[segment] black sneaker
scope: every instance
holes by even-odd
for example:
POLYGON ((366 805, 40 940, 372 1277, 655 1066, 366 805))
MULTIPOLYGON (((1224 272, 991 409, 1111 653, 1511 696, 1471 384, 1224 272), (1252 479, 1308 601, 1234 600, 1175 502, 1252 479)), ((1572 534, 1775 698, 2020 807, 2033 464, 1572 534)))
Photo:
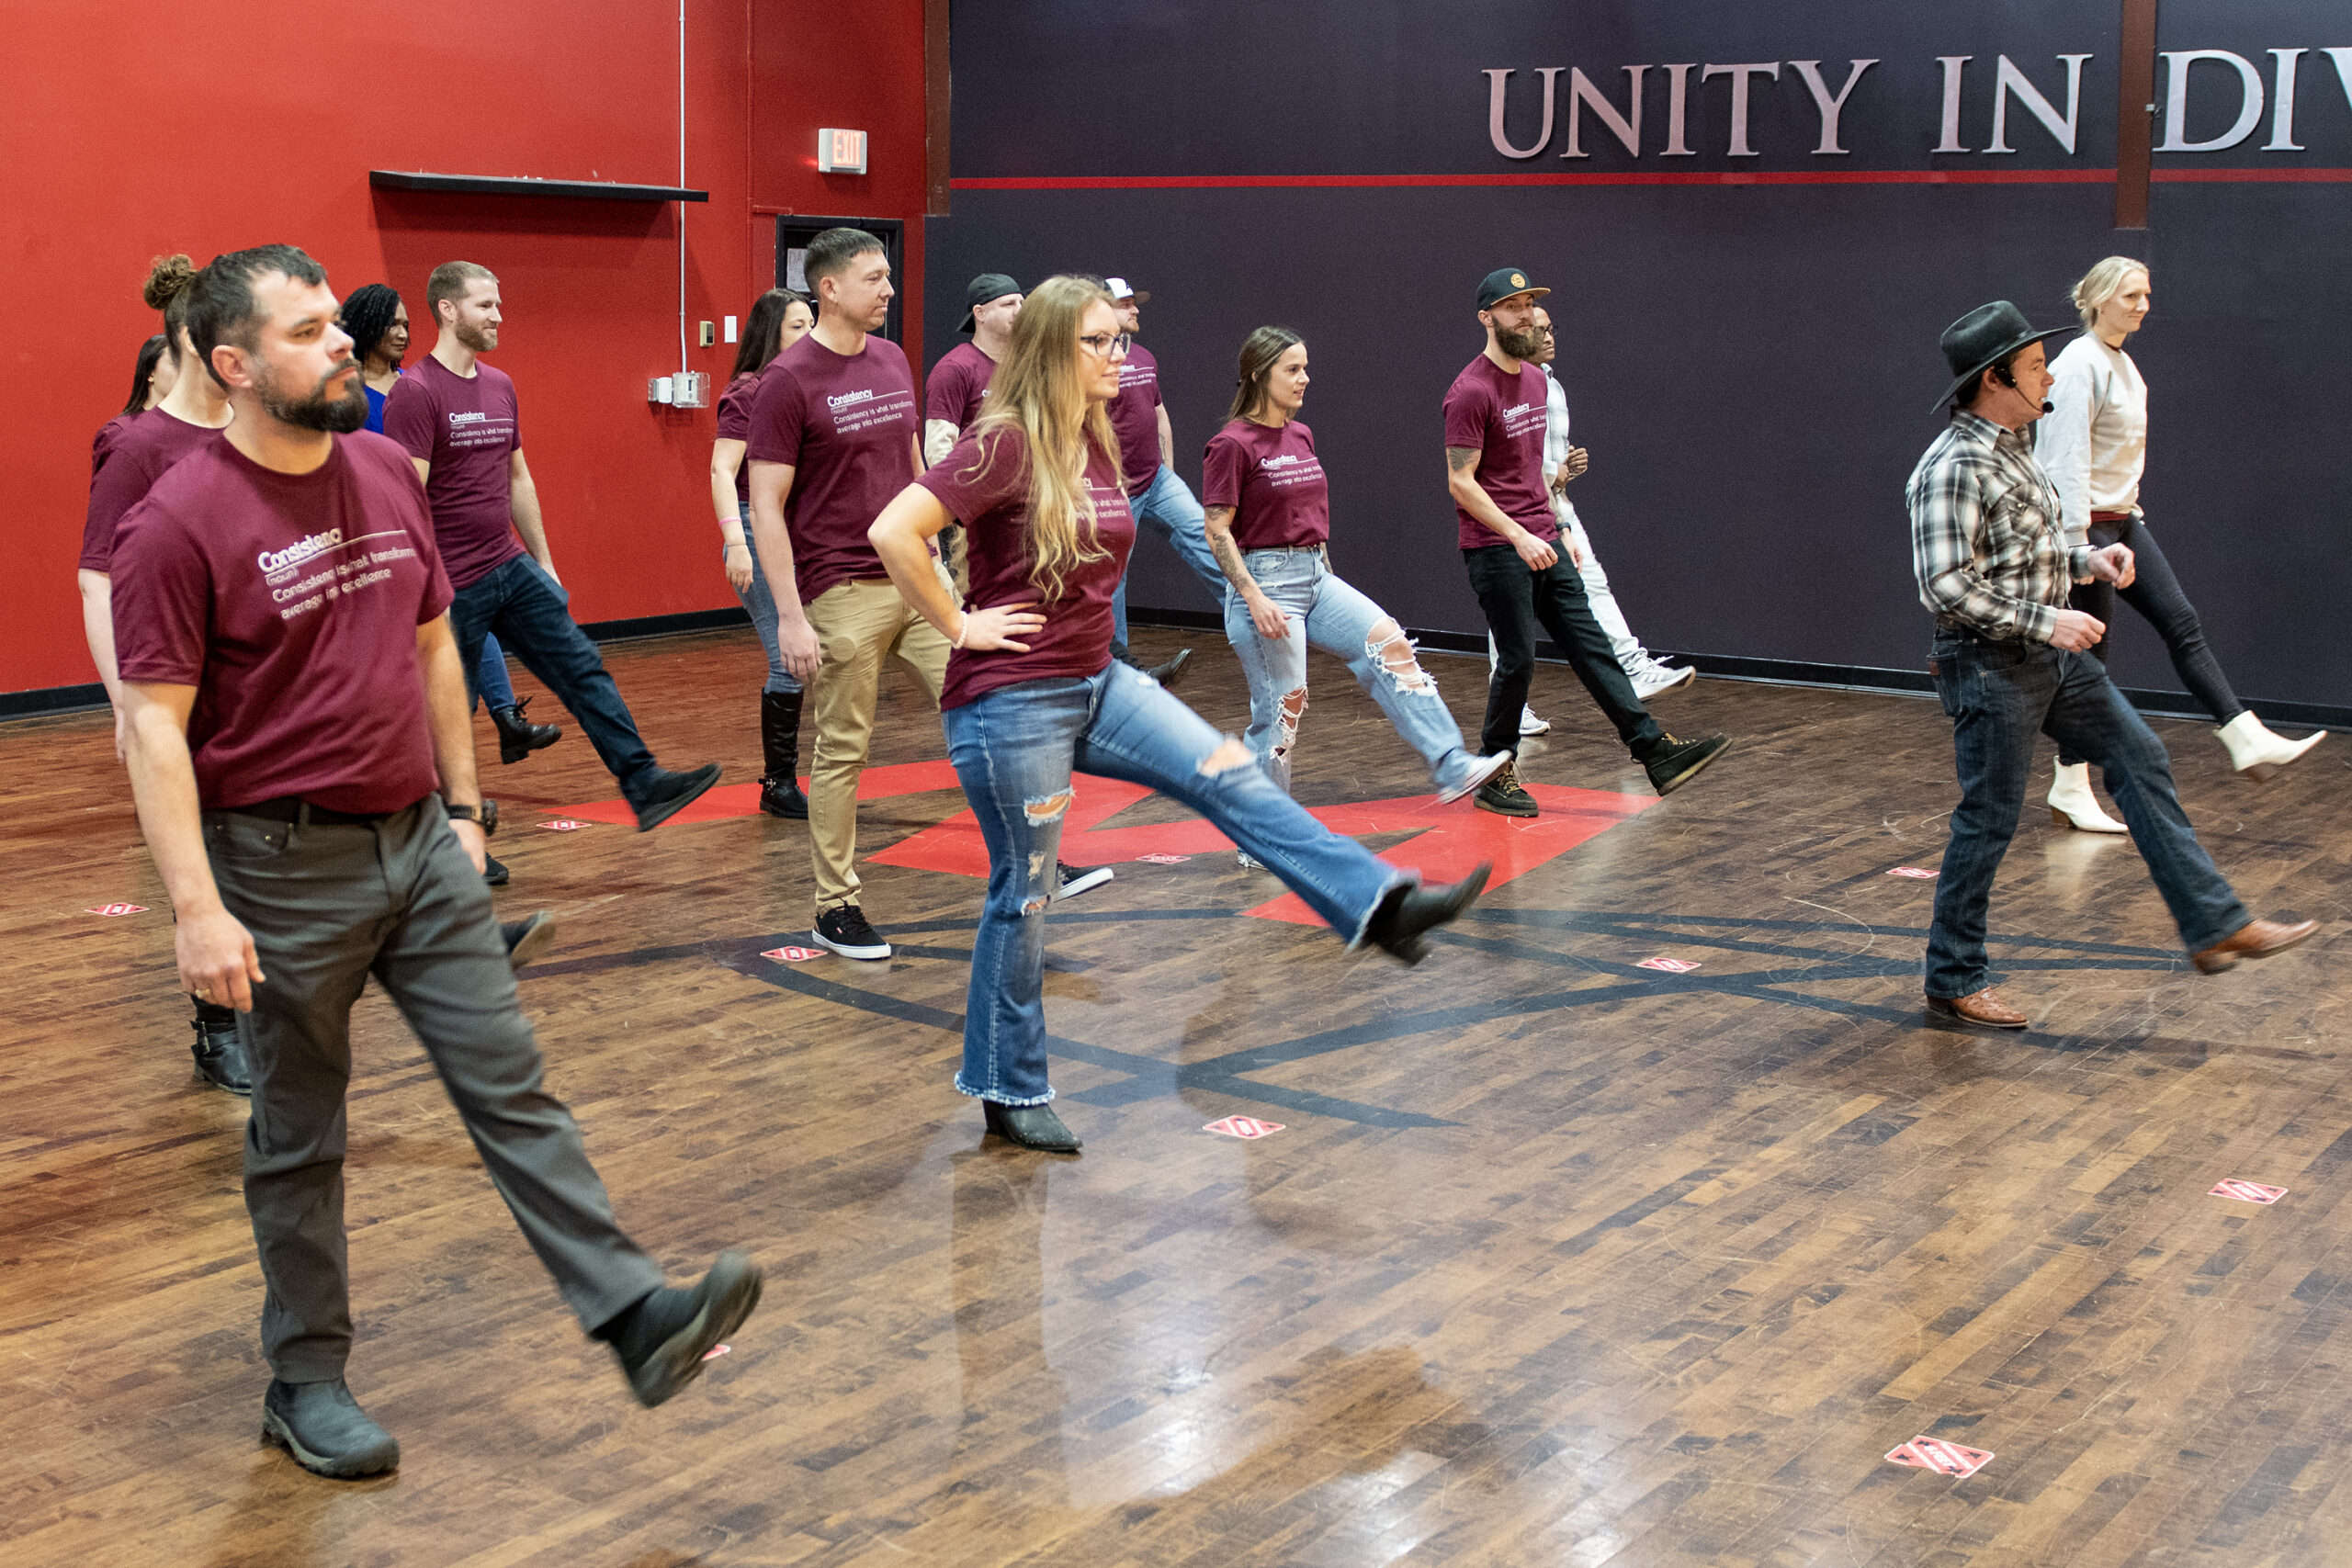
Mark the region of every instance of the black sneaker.
POLYGON ((1461 881, 1452 885, 1398 885, 1388 891, 1366 925, 1364 937, 1408 966, 1419 964, 1429 952, 1423 932, 1457 919, 1481 894, 1491 874, 1491 863, 1482 863, 1461 881))
POLYGON ((556 918, 550 911, 539 910, 522 919, 501 923, 501 932, 511 969, 518 970, 529 964, 551 944, 556 930, 556 918))
POLYGON ((1057 886, 1052 899, 1057 901, 1076 897, 1114 878, 1114 873, 1111 867, 1075 867, 1057 861, 1057 886))
POLYGON ((485 851, 483 879, 487 886, 501 887, 508 885, 511 875, 510 869, 485 851))
POLYGON ((815 942, 848 958, 870 961, 887 960, 892 956, 892 947, 871 927, 859 906, 852 903, 820 911, 812 935, 815 942))
POLYGON ((691 1289, 662 1287, 639 1302, 615 1325, 598 1333, 613 1345, 639 1403, 650 1408, 662 1404, 703 1373, 709 1352, 741 1326, 759 1302, 763 1287, 763 1270, 746 1254, 731 1250, 721 1254, 705 1278, 691 1289))
POLYGON ((721 773, 720 765, 711 762, 684 774, 656 768, 642 803, 634 803, 639 832, 650 831, 717 784, 721 773))
POLYGON ((252 1091, 252 1075, 249 1057, 237 1031, 233 1010, 198 1001, 192 1025, 197 1039, 191 1048, 197 1072, 206 1083, 233 1094, 248 1097, 252 1091))
POLYGON ((1728 736, 1717 734, 1684 743, 1669 734, 1662 737, 1664 744, 1644 765, 1656 792, 1662 797, 1683 785, 1731 748, 1733 741, 1728 736))
POLYGON ((1479 809, 1515 818, 1532 818, 1540 814, 1538 803, 1521 785, 1517 776, 1515 763, 1507 763, 1493 773, 1476 790, 1473 804, 1479 809))
POLYGON ((341 1378, 330 1382, 292 1383, 273 1380, 265 1395, 264 1438, 283 1446, 304 1469, 322 1476, 348 1480, 380 1473, 398 1466, 400 1452, 397 1441, 360 1408, 341 1378))

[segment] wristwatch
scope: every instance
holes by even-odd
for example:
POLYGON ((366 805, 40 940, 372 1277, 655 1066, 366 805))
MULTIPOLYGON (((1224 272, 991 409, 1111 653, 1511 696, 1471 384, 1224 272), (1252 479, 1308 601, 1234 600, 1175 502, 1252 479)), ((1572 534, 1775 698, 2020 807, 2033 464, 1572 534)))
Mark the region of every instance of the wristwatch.
POLYGON ((448 819, 473 821, 479 825, 486 837, 493 835, 497 829, 499 815, 496 800, 486 798, 478 806, 444 802, 448 819))

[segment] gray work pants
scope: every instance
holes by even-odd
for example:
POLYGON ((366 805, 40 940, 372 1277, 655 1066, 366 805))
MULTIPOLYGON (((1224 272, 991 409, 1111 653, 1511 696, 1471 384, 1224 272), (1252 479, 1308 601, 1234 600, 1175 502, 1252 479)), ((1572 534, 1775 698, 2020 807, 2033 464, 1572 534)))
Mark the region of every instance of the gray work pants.
POLYGON ((276 1375, 288 1382, 339 1379, 353 1343, 343 1209, 351 1009, 372 973, 422 1042, 500 1194, 584 1328, 600 1327, 663 1282, 660 1269, 620 1230, 569 1111, 542 1087, 542 1060, 519 1001, 488 892, 434 797, 369 825, 290 824, 222 811, 204 814, 206 850, 226 908, 251 932, 265 979, 238 1026, 253 1059, 253 1089, 243 1184, 266 1287, 262 1325, 265 1351, 276 1375))

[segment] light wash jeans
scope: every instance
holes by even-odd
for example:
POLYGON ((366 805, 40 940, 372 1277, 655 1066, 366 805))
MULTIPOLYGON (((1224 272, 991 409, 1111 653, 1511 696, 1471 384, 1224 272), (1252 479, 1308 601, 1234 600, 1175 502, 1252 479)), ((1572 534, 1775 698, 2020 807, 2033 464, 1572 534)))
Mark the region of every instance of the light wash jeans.
POLYGON ((503 651, 494 637, 486 637, 477 671, 478 687, 482 700, 494 709, 514 705, 515 699, 503 651))
POLYGON ((786 670, 777 637, 779 615, 762 567, 748 517, 742 521, 744 540, 751 556, 752 587, 735 591, 760 637, 768 662, 768 674, 762 691, 770 694, 789 694, 802 691, 801 683, 786 670))
POLYGON ((1050 1101, 1043 1000, 1044 922, 1056 883, 1062 824, 1074 797, 1072 771, 1147 784, 1198 813, 1272 870, 1353 947, 1388 889, 1415 879, 1317 822, 1280 790, 1243 750, 1139 671, 1115 660, 1091 678, 1043 679, 1003 687, 943 713, 950 757, 990 853, 989 886, 973 951, 962 1065, 955 1085, 964 1094, 1014 1106, 1050 1101))
POLYGON ((1231 592, 1226 605, 1226 629, 1250 682, 1252 721, 1244 740, 1281 789, 1291 787, 1290 752, 1307 705, 1307 651, 1310 646, 1340 658, 1405 739, 1421 754, 1442 793, 1473 776, 1479 759, 1464 748, 1457 724, 1396 623, 1371 600, 1331 571, 1321 547, 1297 547, 1247 551, 1242 559, 1257 586, 1284 613, 1290 630, 1284 638, 1268 639, 1256 629, 1244 596, 1231 592), (1376 643, 1370 634, 1385 621, 1389 638, 1376 643))
MULTIPOLYGON (((1221 606, 1230 588, 1207 542, 1203 507, 1171 468, 1162 463, 1148 488, 1128 499, 1140 536, 1148 531, 1162 539, 1200 577, 1221 606)), ((1113 601, 1114 645, 1122 650, 1127 643, 1126 581, 1124 572, 1113 601)))

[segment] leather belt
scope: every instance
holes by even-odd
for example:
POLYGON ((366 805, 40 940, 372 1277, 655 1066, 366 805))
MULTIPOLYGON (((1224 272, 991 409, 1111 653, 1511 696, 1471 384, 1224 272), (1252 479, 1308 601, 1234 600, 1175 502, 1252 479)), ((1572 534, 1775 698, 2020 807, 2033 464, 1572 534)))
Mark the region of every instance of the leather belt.
POLYGON ((349 813, 316 806, 295 796, 287 796, 229 808, 233 814, 291 824, 308 823, 319 825, 374 826, 397 814, 393 812, 349 813))
POLYGON ((2133 517, 2135 513, 2132 511, 2105 511, 2094 510, 2089 513, 2091 521, 2101 523, 2118 523, 2127 521, 2133 517))

